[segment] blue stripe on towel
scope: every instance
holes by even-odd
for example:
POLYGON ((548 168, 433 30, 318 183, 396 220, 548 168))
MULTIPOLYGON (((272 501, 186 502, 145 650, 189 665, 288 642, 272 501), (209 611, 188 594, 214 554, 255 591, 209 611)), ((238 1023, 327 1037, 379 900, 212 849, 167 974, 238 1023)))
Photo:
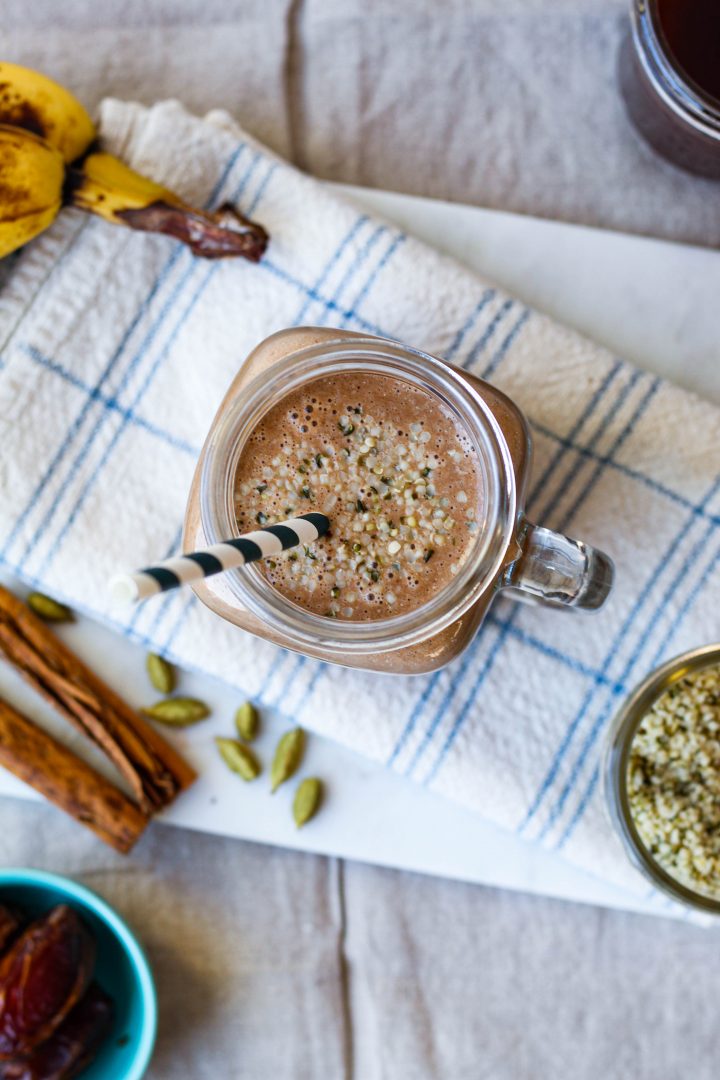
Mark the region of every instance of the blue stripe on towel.
POLYGON ((478 359, 482 356, 487 345, 493 336, 498 327, 515 304, 514 299, 507 299, 502 304, 489 323, 480 338, 464 358, 461 366, 467 370, 471 370, 478 359))
MULTIPOLYGON (((11 326, 8 335, 4 341, 0 342, 0 349, 4 350, 12 340, 18 328, 29 314, 31 309, 36 307, 40 298, 48 287, 53 283, 61 267, 65 267, 69 257, 75 246, 88 229, 103 228, 101 221, 97 218, 78 211, 78 221, 65 246, 55 255, 50 255, 54 260, 49 270, 39 283, 29 305, 23 310, 20 321, 11 326)), ((16 265, 12 267, 5 265, 11 261, 19 265, 25 252, 30 253, 27 248, 22 248, 3 258, 4 283, 10 280, 10 273, 15 271, 16 265)), ((0 371, 5 365, 0 354, 0 371)), ((0 293, 4 285, 0 284, 0 293)))
MULTIPOLYGON (((271 183, 278 170, 279 162, 273 162, 267 170, 261 182, 249 204, 247 212, 248 216, 252 216, 260 203, 264 198, 271 183)), ((250 178, 249 175, 241 184, 236 195, 233 197, 233 201, 239 199, 247 186, 250 178)))
POLYGON ((457 332, 447 351, 445 352, 444 357, 450 363, 459 350, 465 338, 475 325, 477 320, 488 304, 496 296, 496 289, 490 288, 483 293, 479 302, 474 308, 464 324, 457 332))
MULTIPOLYGON (((93 403, 90 399, 85 402, 78 415, 71 423, 64 441, 59 447, 36 488, 32 493, 24 511, 18 516, 14 526, 0 551, 0 558, 9 550, 25 524, 27 518, 45 488, 49 484, 79 431, 85 418, 91 409, 93 403)), ((112 373, 141 320, 145 314, 182 253, 182 248, 178 245, 154 282, 150 290, 125 330, 116 350, 99 376, 95 386, 98 391, 112 373)), ((232 153, 205 205, 211 205, 218 197, 236 162, 239 161, 246 144, 241 143, 232 153)))
POLYGON ((531 427, 548 439, 558 444, 561 452, 563 447, 569 449, 586 458, 603 464, 632 480, 639 482, 650 490, 677 504, 710 521, 716 526, 720 525, 720 514, 710 512, 695 504, 692 500, 639 471, 596 452, 586 447, 579 446, 560 436, 533 418, 529 420, 531 427))
MULTIPOLYGON (((100 461, 83 485, 82 489, 58 534, 37 569, 37 576, 42 576, 52 562, 73 525, 89 492, 102 472, 111 454, 127 426, 127 420, 122 420, 103 453, 100 461)), ((153 379, 169 354, 176 339, 208 284, 221 265, 215 262, 209 268, 193 293, 185 309, 158 355, 152 363, 148 372, 131 402, 131 408, 135 410, 153 379)), ((118 389, 117 396, 122 392, 134 371, 139 368, 146 354, 147 348, 146 343, 134 355, 118 389)), ((254 171, 255 161, 248 170, 232 198, 236 202, 254 171)), ((70 480, 79 469, 88 447, 77 457, 70 475, 70 480)), ((159 320, 163 320, 171 309, 178 289, 164 307, 159 320)), ((93 439, 99 429, 99 422, 94 428, 88 443, 93 439)), ((191 277, 195 268, 193 263, 185 277, 191 277)), ((265 184, 275 167, 274 163, 265 179, 265 184)), ((156 322, 155 331, 159 328, 160 322, 156 322)), ((254 161, 261 160, 259 153, 254 161)), ((60 494, 55 501, 59 502, 60 494)))
MULTIPOLYGON (((453 360, 468 333, 475 325, 479 316, 496 293, 495 289, 488 289, 484 293, 463 327, 458 331, 445 357, 449 361, 453 360)), ((475 359, 478 357, 505 316, 512 306, 513 301, 505 301, 469 354, 475 359)), ((295 664, 279 693, 273 700, 277 702, 286 699, 294 681, 304 668, 306 661, 302 656, 295 664)), ((358 296, 354 306, 357 307, 367 293, 375 278, 382 268, 405 237, 401 233, 381 261, 376 271, 358 296)), ((315 671, 298 704, 296 711, 300 714, 313 693, 324 670, 324 664, 315 671)), ((501 348, 503 357, 515 336, 512 331, 501 348)))
MULTIPOLYGON (((468 646, 456 676, 451 682, 416 750, 403 770, 406 776, 415 770, 433 738, 443 719, 446 709, 461 686, 463 677, 471 660, 475 658, 477 650, 487 643, 481 638, 468 646)), ((521 314, 484 370, 483 379, 490 372, 497 370, 521 329, 528 322, 529 312, 527 307, 521 314)), ((412 732, 416 730, 420 719, 441 676, 441 670, 430 677, 430 682, 410 717, 399 741, 406 746, 412 732)), ((514 622, 518 617, 519 608, 511 613, 494 643, 477 684, 479 688, 511 631, 514 622)), ((403 747, 396 747, 388 764, 393 764, 403 747)), ((505 311, 510 311, 512 306, 504 306, 505 311)))
POLYGON ((361 329, 378 336, 391 337, 388 331, 364 318, 350 308, 346 308, 321 294, 311 286, 307 285, 288 271, 265 256, 257 266, 257 270, 266 272, 296 289, 300 297, 310 298, 327 310, 334 313, 343 319, 353 319, 361 329))
MULTIPOLYGON (((589 444, 591 449, 598 444, 621 410, 630 395, 643 377, 639 371, 634 371, 627 384, 614 402, 589 444)), ((570 468, 563 478, 561 487, 540 512, 540 519, 543 520, 557 508, 562 499, 567 493, 589 459, 579 453, 570 468)), ((565 511, 555 527, 559 532, 569 526, 586 497, 589 487, 594 487, 605 469, 604 463, 598 462, 589 479, 569 509, 565 511)), ((617 451, 618 447, 614 442, 606 457, 611 460, 617 451)), ((639 408, 643 408, 642 401, 639 408)))
POLYGON ((89 385, 56 362, 44 356, 35 347, 20 345, 20 350, 41 367, 57 375, 64 381, 96 400, 107 409, 124 417, 131 423, 164 441, 174 448, 195 458, 199 455, 200 448, 192 445, 135 414, 132 410, 120 406, 115 397, 110 397, 103 394, 93 386, 89 385))
POLYGON ((315 669, 312 674, 311 678, 297 705, 293 711, 298 717, 302 716, 305 707, 310 699, 319 680, 326 672, 330 665, 323 661, 317 660, 315 663, 315 669))
MULTIPOLYGON (((4 555, 9 551, 42 494, 54 478, 90 412, 96 400, 90 396, 83 405, 68 429, 64 439, 51 460, 47 469, 32 494, 25 508, 20 514, 1 551, 0 556, 4 555)), ((118 346, 100 375, 94 387, 98 392, 112 373, 127 344, 140 321, 146 307, 154 297, 180 256, 177 250, 167 263, 144 302, 141 310, 136 314, 120 341, 118 346)), ((25 547, 18 563, 19 567, 42 532, 42 527, 34 532, 25 547)), ((64 490, 61 485, 60 492, 56 497, 57 501, 64 490)), ((54 512, 55 502, 53 502, 50 513, 54 512)))
MULTIPOLYGON (((155 605, 151 608, 143 604, 136 605, 128 625, 128 630, 133 631, 144 614, 152 610, 153 617, 146 631, 147 635, 151 635, 153 631, 163 618, 165 613, 172 603, 173 598, 170 594, 158 600, 155 605)), ((161 558, 162 562, 180 553, 184 525, 182 523, 173 536, 165 552, 161 558)))
MULTIPOLYGON (((369 220, 367 215, 360 215, 344 238, 337 247, 321 271, 314 284, 305 289, 306 298, 301 306, 297 316, 292 320, 292 325, 300 325, 307 311, 309 304, 314 300, 320 301, 318 290, 327 280, 330 274, 341 258, 345 251, 355 238, 361 227, 369 220)), ((291 655, 287 650, 278 648, 259 689, 258 696, 262 699, 264 694, 273 681, 286 660, 291 655)), ((363 248, 356 252, 348 270, 343 278, 343 282, 349 281, 354 273, 359 269, 360 265, 367 253, 367 243, 363 248)))
MULTIPOLYGON (((369 220, 368 216, 364 214, 357 217, 351 228, 343 240, 337 247, 315 283, 313 291, 319 290, 324 284, 342 257, 346 250, 352 243, 362 228, 369 220)), ((309 290, 298 314, 291 325, 301 325, 313 301, 313 295, 309 290)))
POLYGON ((509 619, 501 619, 491 608, 484 621, 501 629, 508 629, 511 637, 547 657, 556 661, 574 672, 594 681, 598 685, 606 686, 616 696, 625 692, 625 684, 620 681, 613 680, 599 670, 577 659, 548 644, 525 630, 510 623, 509 619))
POLYGON ((324 321, 335 306, 340 304, 344 291, 352 280, 362 267, 384 235, 388 232, 388 226, 380 225, 375 228, 363 246, 357 253, 346 270, 330 298, 333 308, 325 306, 319 325, 324 321))
MULTIPOLYGON (((602 671, 606 673, 649 598, 664 566, 678 550, 687 536, 691 526, 696 519, 695 514, 690 514, 663 553, 656 566, 652 569, 636 602, 614 639, 602 666, 602 671)), ((592 703, 594 688, 590 688, 576 716, 569 726, 538 792, 519 830, 526 830, 554 782, 574 736, 592 703)), ((680 583, 690 564, 687 560, 682 569, 661 599, 652 617, 645 620, 645 628, 620 677, 621 682, 627 680, 647 639, 680 583)), ((560 794, 557 804, 552 809, 547 822, 541 833, 542 837, 552 825, 561 811, 572 786, 566 783, 560 794)), ((702 501, 706 505, 717 489, 717 480, 702 501)), ((590 733, 587 750, 594 740, 593 732, 597 726, 597 721, 590 733)), ((581 750, 580 765, 585 758, 586 750, 581 750)), ((576 769, 570 774, 573 782, 577 773, 576 769)), ((708 525, 708 535, 712 529, 708 525)), ((601 712, 601 721, 605 716, 601 712)))
MULTIPOLYGON (((18 517, 0 552, 0 558, 7 555, 42 493, 50 483, 80 430, 93 405, 93 400, 89 397, 70 426, 64 439, 42 478, 32 493, 25 508, 18 517)), ((96 382, 95 389, 99 392, 114 370, 132 336, 173 268, 185 250, 178 244, 160 272, 148 293, 124 332, 118 345, 96 382)), ((215 185, 206 205, 211 205, 219 196, 230 173, 246 148, 246 144, 240 143, 231 155, 215 185)), ((19 569, 28 553, 27 547, 18 564, 19 569)))
MULTIPOLYGON (((393 766, 415 729, 439 680, 442 676, 442 668, 428 677, 428 681, 391 754, 387 761, 387 766, 393 766)), ((462 367, 467 367, 476 362, 480 354, 490 340, 491 332, 495 330, 504 316, 511 310, 514 301, 506 301, 498 311, 478 342, 471 350, 462 367)), ((484 379, 487 370, 491 368, 495 371, 507 353, 521 327, 527 320, 529 313, 526 309, 508 334, 482 373, 484 379)), ((456 680, 451 683, 451 690, 464 673, 469 657, 461 663, 456 680)), ((420 756, 417 752, 407 768, 403 771, 408 774, 420 756)), ((431 728, 430 738, 440 720, 439 714, 431 728)), ((425 741, 421 744, 423 749, 427 743, 425 741)), ((509 632, 505 629, 500 634, 509 632)))
MULTIPOLYGON (((602 673, 582 663, 576 659, 549 645, 518 627, 514 626, 509 619, 502 619, 491 610, 486 617, 485 624, 492 626, 501 631, 505 630, 516 640, 584 677, 594 680, 597 685, 606 685, 615 698, 626 693, 626 687, 621 683, 612 681, 602 673)), ((327 665, 318 661, 318 666, 301 700, 295 710, 296 715, 300 718, 304 708, 311 697, 321 672, 327 665)), ((391 764, 395 756, 403 748, 398 745, 386 764, 391 764)))
MULTIPOLYGON (((645 620, 645 627, 619 678, 628 683, 643 650, 654 629, 666 611, 680 585, 686 581, 690 570, 697 562, 706 548, 713 531, 712 524, 708 526, 688 554, 676 575, 666 590, 652 618, 645 620)), ((612 707, 611 701, 601 711, 587 735, 575 765, 538 839, 542 839, 552 827, 564 808, 566 802, 574 787, 582 767, 611 713, 612 707)), ((648 666, 649 671, 656 666, 677 629, 695 600, 718 558, 717 552, 695 587, 690 593, 676 619, 662 640, 648 666)), ((596 766, 575 812, 556 845, 558 849, 566 844, 583 815, 599 778, 599 766, 596 766)), ((676 538, 666 554, 666 560, 681 546, 693 522, 692 516, 686 523, 680 538, 676 538)), ((719 476, 702 502, 706 504, 714 497, 720 487, 719 476)))
POLYGON ((531 311, 526 307, 520 315, 501 347, 493 357, 490 363, 483 372, 483 379, 490 380, 507 353, 512 346, 530 317, 531 311))
MULTIPOLYGON (((60 483, 48 507, 24 548, 18 562, 19 567, 24 572, 26 562, 31 556, 36 546, 48 534, 50 523, 57 513, 68 486, 85 464, 90 449, 103 429, 108 416, 107 412, 101 412, 95 421, 69 468, 65 477, 60 483)), ((147 333, 140 348, 135 352, 114 396, 119 397, 129 379, 136 369, 148 348, 152 343, 165 317, 171 309, 176 295, 180 292, 192 275, 192 267, 188 266, 180 278, 173 291, 161 310, 160 317, 147 333)), ((59 463, 74 441, 79 430, 72 428, 56 459, 59 463)), ((51 466, 41 490, 49 488, 55 470, 51 466)), ((113 356, 112 369, 124 351, 125 340, 113 356)), ((95 386, 99 389, 111 372, 107 369, 95 386)), ((39 576, 42 572, 42 566, 35 571, 39 576)), ((88 407, 93 403, 93 398, 88 398, 88 407)))
POLYGON ((177 619, 169 631, 161 646, 161 651, 165 652, 169 651, 173 643, 185 622, 186 619, 190 612, 199 602, 197 597, 194 592, 190 592, 177 619))
MULTIPOLYGON (((367 294, 371 285, 375 281, 382 269, 389 261, 392 255, 404 238, 403 234, 397 234, 375 269, 371 274, 366 284, 357 296, 350 309, 350 314, 354 316, 356 309, 367 294)), ((375 230, 370 239, 356 255, 353 265, 355 272, 360 267, 381 236, 388 230, 384 226, 375 230)), ((278 655, 271 665, 260 693, 260 697, 284 660, 286 654, 283 652, 278 655)), ((172 632, 173 638, 179 631, 182 623, 187 613, 187 608, 180 613, 172 632)), ((296 672, 300 670, 306 661, 306 657, 299 657, 296 667, 290 673, 288 684, 292 681, 296 672)), ((342 289, 353 275, 350 271, 343 276, 342 289)), ((317 291, 304 287, 307 295, 317 291)), ((321 274, 321 278, 325 278, 327 274, 325 269, 321 274)))
MULTIPOLYGON (((359 306, 368 294, 370 289, 390 260, 395 252, 406 238, 403 233, 396 233, 374 269, 356 296, 349 311, 349 319, 354 318, 359 306)), ((275 703, 286 699, 296 678, 301 672, 308 661, 307 657, 300 655, 295 658, 294 663, 283 684, 279 687, 278 692, 269 699, 269 703, 275 703)), ((282 653, 270 668, 259 692, 261 697, 265 694, 286 658, 287 653, 282 653)), ((310 685, 314 686, 323 669, 321 666, 315 673, 310 685)), ((356 263, 356 268, 364 260, 361 252, 356 263)), ((300 708, 305 703, 303 699, 300 708)))
MULTIPOLYGON (((394 764, 418 725, 437 683, 442 676, 442 672, 438 671, 432 676, 408 721, 387 764, 394 764)), ((576 439, 609 390, 620 368, 615 364, 597 388, 573 426, 568 437, 571 442, 576 439)), ((457 673, 451 683, 445 700, 449 701, 462 680, 471 660, 483 642, 481 638, 468 647, 457 673)), ((589 442, 594 443, 600 438, 625 399, 625 394, 621 392, 612 404, 602 423, 589 442)), ((500 631, 500 636, 503 640, 507 637, 514 622, 519 616, 520 608, 516 607, 511 613, 505 625, 500 631)), ((536 488, 534 493, 536 498, 540 495, 552 474, 559 466, 562 459, 562 455, 557 456, 552 470, 545 470, 543 489, 536 488)), ((544 513, 550 513, 567 487, 564 483, 544 508, 544 513)), ((441 715, 437 712, 433 734, 441 715)), ((529 505, 529 509, 535 509, 534 501, 529 505)))
MULTIPOLYGON (((429 785, 437 774, 462 727, 464 721, 483 682, 509 635, 505 633, 500 635, 492 650, 492 660, 489 659, 473 685, 471 690, 440 750, 435 762, 426 777, 424 783, 429 785)), ((615 440, 610 451, 611 456, 622 446, 646 411, 661 384, 658 378, 652 380, 650 386, 631 416, 615 440)), ((600 478, 601 470, 597 470, 584 487, 582 498, 571 507, 573 515, 581 502, 589 496, 600 478)), ((566 514, 558 527, 562 531, 571 521, 571 514, 566 514)), ((444 704, 433 722, 433 731, 441 722, 444 704)), ((628 385, 627 393, 641 376, 635 372, 628 385)), ((451 693, 447 695, 448 703, 459 685, 458 679, 451 693)), ((559 493, 563 494, 566 489, 564 484, 559 493)), ((425 744, 429 743, 430 739, 426 735, 425 744)), ((626 394, 619 399, 624 402, 626 394)), ((610 416, 615 411, 611 409, 610 416)))
MULTIPOLYGON (((495 289, 488 289, 484 294, 463 328, 459 331, 446 356, 446 360, 451 360, 469 331, 475 324, 480 314, 495 295, 495 289)), ((506 301, 491 322, 481 337, 480 341, 473 349, 471 355, 475 360, 487 343, 497 327, 512 306, 512 301, 506 301)), ((321 665, 313 675, 297 707, 298 714, 300 714, 313 693, 326 665, 321 665)), ((304 665, 304 659, 296 666, 277 700, 283 700, 296 674, 298 674, 304 665)), ((511 335, 501 355, 507 351, 515 335, 511 335)), ((371 281, 364 291, 363 295, 367 294, 371 281)), ((405 237, 400 236, 397 242, 401 242, 405 237)), ((388 257, 392 252, 392 248, 388 253, 388 257)), ((378 273, 381 268, 382 264, 378 268, 378 273)))
MULTIPOLYGON (((609 428, 631 393, 641 378, 640 372, 634 372, 626 385, 617 396, 589 442, 590 446, 597 444, 609 428)), ((578 457, 564 476, 554 495, 538 510, 539 520, 544 520, 553 514, 581 470, 584 460, 578 457)), ((569 511, 565 513, 555 526, 558 531, 564 531, 570 524, 576 511, 593 489, 599 478, 600 474, 596 471, 585 485, 581 494, 569 511)), ((477 693, 509 635, 504 631, 493 655, 493 661, 487 668, 482 678, 476 683, 473 693, 477 693)), ((447 708, 461 685, 462 678, 458 677, 442 704, 442 709, 447 708)), ((523 606, 516 606, 508 618, 508 628, 521 617, 523 606)), ((605 388, 611 384, 614 372, 612 371, 603 384, 605 388)), ((439 726, 442 717, 439 713, 435 719, 433 731, 439 726)), ((467 714, 472 701, 467 701, 463 716, 467 714)), ((473 644, 470 648, 474 654, 481 645, 473 644)), ((533 518, 537 509, 534 504, 530 504, 533 518)), ((615 444, 611 451, 611 457, 617 448, 615 444)), ((642 415, 643 403, 639 407, 642 415)), ((437 767, 430 774, 435 775, 437 767)))
POLYGON ((677 633, 682 623, 710 578, 713 576, 720 560, 720 550, 719 548, 711 561, 681 607, 674 621, 667 631, 657 649, 650 664, 651 668, 657 665, 660 661, 673 638, 677 633))
MULTIPOLYGON (((531 488, 528 499, 528 505, 534 505, 554 472, 564 458, 566 450, 571 449, 584 456, 591 454, 591 451, 573 442, 577 432, 574 428, 567 438, 562 438, 546 429, 542 432, 560 443, 560 444, 543 471, 531 488)), ((601 394, 605 392, 623 367, 622 361, 616 359, 610 370, 596 392, 601 394)), ((595 395, 590 400, 589 407, 591 406, 595 395)), ((539 429, 538 425, 532 425, 539 429)))
POLYGON ((407 239, 403 233, 397 233, 364 286, 356 297, 349 311, 344 318, 344 322, 360 319, 359 310, 380 275, 397 251, 407 239))
MULTIPOLYGON (((102 454, 99 462, 84 482, 82 488, 64 522, 36 570, 36 575, 40 578, 52 563, 74 523, 95 481, 99 478, 127 425, 127 420, 121 420, 102 454)), ((199 284, 193 293, 189 303, 160 353, 151 366, 138 392, 133 399, 132 408, 136 407, 160 367, 169 354, 170 349, 201 296, 216 267, 212 267, 199 284)), ((69 480, 77 473, 83 464, 82 460, 78 457, 69 480)), ((62 495, 62 490, 53 504, 54 510, 62 495)), ((99 423, 93 430, 92 436, 98 433, 99 423)), ((39 528, 35 536, 41 537, 43 530, 39 528)), ((138 365, 133 364, 128 374, 138 365)), ((140 354, 136 354, 136 359, 139 363, 140 354)), ((21 570, 24 564, 20 562, 21 570)))

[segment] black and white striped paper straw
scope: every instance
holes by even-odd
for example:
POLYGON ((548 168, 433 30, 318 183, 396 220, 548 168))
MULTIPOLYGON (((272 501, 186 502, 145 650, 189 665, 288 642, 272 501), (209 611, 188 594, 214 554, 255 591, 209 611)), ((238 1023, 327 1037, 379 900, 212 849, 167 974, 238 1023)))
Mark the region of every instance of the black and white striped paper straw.
POLYGON ((167 591, 200 579, 214 575, 278 553, 301 544, 309 544, 325 534, 331 525, 329 519, 321 513, 311 512, 275 525, 268 526, 212 546, 204 550, 179 556, 131 574, 119 575, 111 580, 110 588, 113 598, 118 601, 135 602, 161 592, 167 591))

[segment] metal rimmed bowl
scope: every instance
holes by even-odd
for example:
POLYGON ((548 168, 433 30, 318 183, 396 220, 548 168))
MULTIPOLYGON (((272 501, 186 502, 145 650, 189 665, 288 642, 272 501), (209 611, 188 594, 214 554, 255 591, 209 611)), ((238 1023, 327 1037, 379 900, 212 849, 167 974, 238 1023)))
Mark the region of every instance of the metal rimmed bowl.
POLYGON ((688 675, 708 668, 720 666, 720 643, 704 646, 678 655, 650 673, 625 702, 613 721, 608 736, 604 767, 604 776, 606 800, 612 822, 632 863, 658 889, 675 901, 707 914, 720 915, 720 901, 690 889, 672 876, 654 859, 641 839, 631 812, 627 787, 628 762, 632 743, 638 727, 655 701, 671 687, 688 675))

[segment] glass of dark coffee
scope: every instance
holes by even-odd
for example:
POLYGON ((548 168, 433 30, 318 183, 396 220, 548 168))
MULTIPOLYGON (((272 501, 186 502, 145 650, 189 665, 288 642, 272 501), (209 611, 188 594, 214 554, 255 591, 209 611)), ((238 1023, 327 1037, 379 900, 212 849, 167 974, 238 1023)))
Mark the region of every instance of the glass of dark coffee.
POLYGON ((620 58, 620 85, 630 115, 639 131, 658 152, 675 164, 699 175, 720 180, 720 0, 633 0, 630 31, 622 46, 620 58))

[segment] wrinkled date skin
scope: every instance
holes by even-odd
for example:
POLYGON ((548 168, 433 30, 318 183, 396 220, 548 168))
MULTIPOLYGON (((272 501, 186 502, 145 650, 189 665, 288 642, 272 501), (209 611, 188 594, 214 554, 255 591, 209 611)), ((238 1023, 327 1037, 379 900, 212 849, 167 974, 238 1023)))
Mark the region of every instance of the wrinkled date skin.
POLYGON ((95 956, 95 947, 92 938, 76 913, 66 905, 60 905, 30 925, 15 942, 0 961, 0 1060, 28 1055, 40 1044, 49 1038, 85 992, 93 971, 95 956))
POLYGON ((4 954, 18 934, 26 921, 20 912, 15 909, 0 904, 0 958, 4 954))
POLYGON ((94 1058, 103 1039, 109 1034, 114 1018, 114 1006, 111 998, 96 983, 92 983, 86 993, 47 1042, 38 1048, 27 1059, 0 1063, 0 1080, 69 1080, 87 1067, 94 1058))

